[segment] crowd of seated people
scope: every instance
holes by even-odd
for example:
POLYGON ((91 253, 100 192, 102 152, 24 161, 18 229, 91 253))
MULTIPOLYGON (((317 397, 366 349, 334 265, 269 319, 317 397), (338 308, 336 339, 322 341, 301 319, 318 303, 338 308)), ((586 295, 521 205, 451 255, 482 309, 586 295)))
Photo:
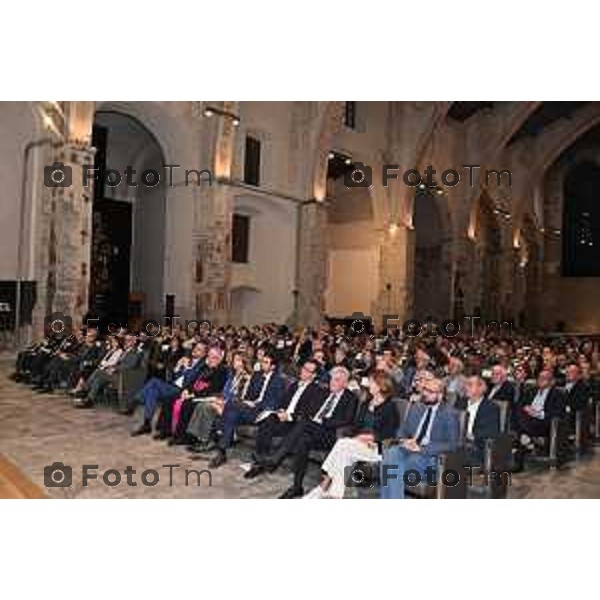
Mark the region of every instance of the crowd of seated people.
POLYGON ((545 455, 554 442, 557 466, 567 465, 573 456, 575 433, 583 427, 589 443, 595 414, 592 403, 599 400, 600 355, 598 341, 572 337, 530 338, 498 336, 484 332, 476 336, 445 337, 428 333, 411 337, 395 327, 373 336, 348 336, 344 328, 331 326, 297 331, 273 324, 251 327, 213 327, 206 324, 188 333, 179 326, 137 335, 122 328, 115 334, 101 335, 93 327, 65 338, 56 335, 35 343, 19 353, 13 379, 48 395, 60 389, 77 408, 95 408, 108 397, 134 422, 131 436, 150 436, 158 442, 184 446, 192 460, 205 461, 212 470, 227 462, 235 443, 247 454, 247 469, 241 477, 253 479, 283 468, 291 471, 289 486, 280 498, 343 498, 351 484, 346 475, 355 463, 373 464, 380 474, 377 482, 381 498, 405 498, 407 472, 424 474, 438 465, 439 457, 461 449, 465 465, 485 465, 486 446, 501 434, 510 434, 512 441, 512 471, 525 469, 530 456, 545 455), (304 480, 312 460, 320 462, 321 482, 312 489, 305 489, 304 480), (242 435, 250 428, 252 436, 242 435))

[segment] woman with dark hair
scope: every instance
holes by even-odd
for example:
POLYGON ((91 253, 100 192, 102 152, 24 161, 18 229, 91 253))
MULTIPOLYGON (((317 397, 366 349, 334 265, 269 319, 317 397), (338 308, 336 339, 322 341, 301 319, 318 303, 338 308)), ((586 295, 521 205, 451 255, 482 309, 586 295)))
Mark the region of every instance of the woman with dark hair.
POLYGON ((196 406, 187 428, 187 433, 195 440, 189 447, 190 451, 201 452, 210 450, 211 437, 215 430, 218 421, 223 413, 226 404, 233 402, 241 402, 245 397, 252 373, 251 362, 243 352, 235 351, 231 358, 231 368, 221 395, 207 398, 196 406))
POLYGON ((324 473, 321 483, 304 498, 311 499, 334 498, 342 499, 345 491, 345 470, 358 461, 362 461, 375 463, 381 461, 381 445, 384 440, 396 437, 400 422, 398 410, 391 399, 393 394, 394 386, 393 381, 387 373, 380 371, 376 371, 369 378, 369 400, 360 405, 355 421, 354 436, 339 439, 323 463, 321 468, 324 473))

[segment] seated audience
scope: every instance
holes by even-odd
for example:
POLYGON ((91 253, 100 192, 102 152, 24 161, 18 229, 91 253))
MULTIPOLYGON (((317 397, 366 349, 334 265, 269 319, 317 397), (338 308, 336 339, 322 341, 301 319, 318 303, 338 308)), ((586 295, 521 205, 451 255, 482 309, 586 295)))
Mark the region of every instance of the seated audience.
MULTIPOLYGON (((164 402, 176 399, 187 388, 195 382, 205 362, 207 350, 206 343, 197 343, 192 349, 190 355, 184 355, 178 360, 167 381, 157 377, 153 377, 147 381, 142 389, 133 396, 132 403, 126 409, 126 414, 133 414, 137 403, 142 404, 144 408, 144 416, 142 424, 131 433, 132 437, 152 433, 152 422, 156 409, 164 402)), ((159 432, 156 439, 165 439, 166 434, 159 432)))
POLYGON ((315 361, 310 359, 305 361, 301 368, 298 382, 292 385, 286 392, 280 408, 259 422, 257 432, 254 456, 254 461, 251 467, 245 474, 245 478, 252 479, 266 470, 263 462, 271 453, 273 439, 277 437, 285 437, 299 421, 312 419, 327 393, 315 382, 318 366, 315 361))
POLYGON ((227 461, 227 452, 233 442, 236 427, 241 424, 254 424, 280 408, 284 396, 285 386, 283 379, 277 371, 277 365, 272 353, 265 349, 261 362, 261 371, 254 374, 251 380, 247 396, 241 403, 230 403, 225 406, 222 417, 223 425, 223 431, 216 450, 209 463, 209 468, 217 468, 227 461))

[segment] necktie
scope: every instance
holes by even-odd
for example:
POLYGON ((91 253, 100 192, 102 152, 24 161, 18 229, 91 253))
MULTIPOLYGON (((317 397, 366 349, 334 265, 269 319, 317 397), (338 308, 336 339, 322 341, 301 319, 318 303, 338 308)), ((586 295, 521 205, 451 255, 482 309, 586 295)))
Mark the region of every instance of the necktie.
POLYGON ((332 408, 335 402, 336 398, 336 394, 332 393, 324 404, 319 411, 315 419, 320 421, 325 417, 332 408))
POLYGON ((428 407, 426 410, 425 417, 418 432, 416 436, 416 443, 420 445, 428 430, 432 415, 433 407, 428 407))
POLYGON ((466 412, 465 425, 464 434, 465 438, 469 439, 469 426, 471 415, 468 408, 467 408, 465 412, 466 412))

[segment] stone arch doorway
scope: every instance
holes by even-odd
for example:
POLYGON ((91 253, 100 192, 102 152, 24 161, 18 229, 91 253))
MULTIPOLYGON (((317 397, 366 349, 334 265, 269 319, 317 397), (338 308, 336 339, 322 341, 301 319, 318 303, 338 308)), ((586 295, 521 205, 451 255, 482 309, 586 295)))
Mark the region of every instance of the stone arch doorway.
POLYGON ((428 190, 418 191, 415 196, 414 205, 413 222, 415 234, 414 268, 413 313, 409 317, 423 321, 431 317, 438 322, 452 318, 451 303, 451 287, 452 277, 451 268, 448 258, 448 248, 446 232, 440 204, 441 200, 435 193, 428 190))
POLYGON ((94 114, 93 129, 93 144, 96 148, 95 165, 98 178, 94 184, 89 297, 89 314, 106 322, 128 323, 132 328, 143 319, 155 319, 161 322, 164 314, 165 238, 166 192, 168 181, 163 149, 152 132, 138 119, 125 113, 111 110, 99 110, 94 114), (120 184, 114 186, 119 174, 120 184))
POLYGON ((344 182, 344 174, 349 166, 345 164, 344 157, 337 155, 330 159, 327 183, 327 197, 326 220, 324 231, 326 254, 326 282, 324 298, 325 312, 328 318, 342 319, 356 312, 373 315, 377 299, 379 280, 379 257, 380 251, 372 198, 369 187, 347 187, 344 182))

